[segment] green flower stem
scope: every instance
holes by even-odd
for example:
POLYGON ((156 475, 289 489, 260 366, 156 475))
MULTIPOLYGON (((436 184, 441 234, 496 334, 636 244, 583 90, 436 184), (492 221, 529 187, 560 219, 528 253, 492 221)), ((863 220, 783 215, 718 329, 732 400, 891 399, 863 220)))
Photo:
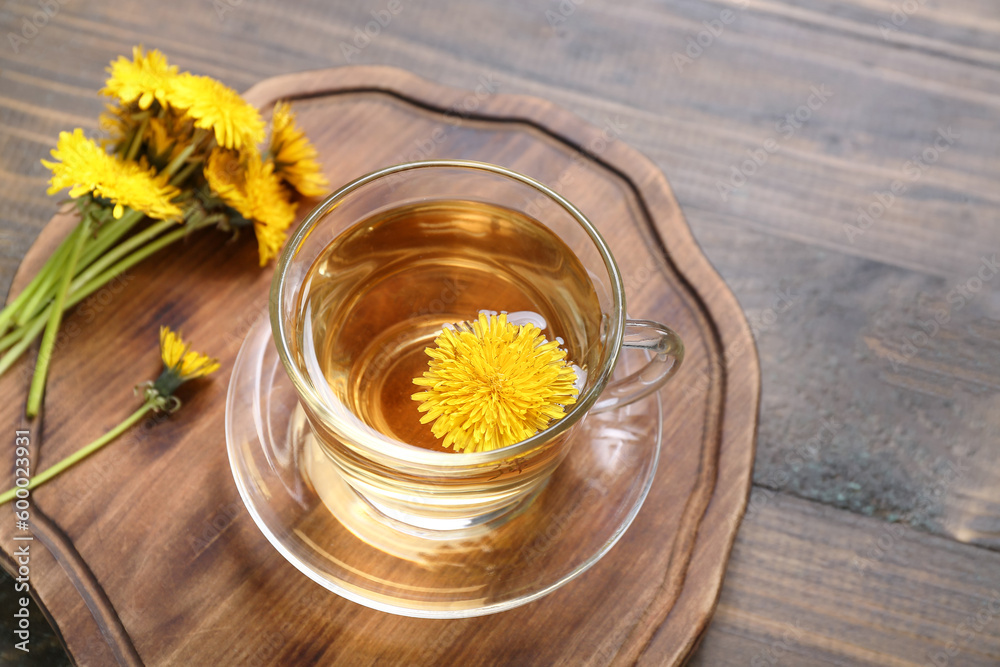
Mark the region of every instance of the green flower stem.
MULTIPOLYGON (((0 338, 0 352, 6 350, 23 338, 26 333, 37 320, 41 318, 41 314, 37 314, 36 317, 24 325, 16 328, 0 338)), ((48 313, 47 307, 43 312, 48 313)))
POLYGON ((78 224, 51 256, 50 259, 32 282, 33 288, 30 295, 23 304, 14 321, 17 326, 22 326, 29 321, 39 305, 46 300, 46 295, 54 290, 60 276, 62 268, 71 250, 74 245, 82 222, 78 224))
POLYGON ((177 172, 194 151, 200 140, 199 138, 198 140, 194 140, 183 149, 167 166, 162 173, 172 176, 177 172))
POLYGON ((64 269, 60 284, 42 340, 34 374, 29 392, 26 413, 29 418, 34 418, 40 409, 49 367, 63 312, 64 305, 77 264, 80 258, 91 222, 90 216, 85 216, 82 221, 67 264, 64 269))
POLYGON ((45 266, 20 293, 17 297, 4 307, 0 312, 0 335, 4 334, 14 318, 20 311, 24 304, 30 300, 42 281, 47 272, 52 270, 52 267, 45 266))
POLYGON ((144 132, 151 114, 148 110, 139 112, 134 114, 130 114, 129 119, 134 124, 123 141, 118 142, 115 147, 115 153, 120 159, 125 160, 127 154, 131 149, 133 145, 141 144, 142 132, 144 132))
MULTIPOLYGON (((75 240, 75 235, 79 228, 79 222, 76 228, 63 240, 29 284, 0 314, 0 334, 4 333, 11 322, 15 321, 18 326, 22 326, 36 316, 42 305, 55 296, 55 290, 61 268, 75 240)), ((126 214, 120 221, 102 227, 93 243, 88 241, 78 267, 81 269, 93 262, 96 257, 128 231, 142 216, 126 214)), ((0 349, 5 349, 1 342, 0 349)))
POLYGON ((113 245, 127 233, 140 221, 145 217, 142 213, 133 209, 126 209, 122 217, 102 225, 94 242, 87 245, 78 267, 78 272, 83 270, 100 257, 113 245))
POLYGON ((23 337, 27 327, 20 327, 0 338, 0 352, 7 349, 23 337))
MULTIPOLYGON (((89 296, 124 271, 166 246, 182 238, 194 230, 215 223, 210 216, 202 224, 186 225, 164 235, 116 263, 99 274, 91 276, 82 285, 75 281, 63 306, 63 310, 70 308, 89 296)), ((46 321, 51 315, 53 304, 50 303, 47 308, 37 315, 31 322, 0 340, 0 352, 7 346, 13 345, 0 359, 0 376, 2 376, 26 350, 42 330, 46 321)), ((169 223, 175 227, 177 223, 169 223)))
MULTIPOLYGON (((34 489, 95 452, 116 438, 140 420, 149 412, 154 409, 154 402, 147 400, 139 409, 134 412, 116 427, 91 443, 32 478, 26 486, 21 488, 34 489)), ((16 495, 17 487, 0 494, 0 506, 12 500, 16 495)))
POLYGON ((4 331, 15 319, 15 315, 19 314, 24 306, 33 299, 36 292, 49 275, 57 270, 59 256, 73 236, 72 232, 53 253, 36 275, 14 300, 7 304, 0 313, 0 332, 4 331))
MULTIPOLYGON (((102 225, 95 238, 87 238, 82 255, 77 265, 77 272, 82 271, 92 263, 143 218, 142 214, 129 209, 120 219, 102 225)), ((64 243, 53 256, 57 261, 44 283, 40 283, 32 299, 24 305, 18 315, 17 325, 22 327, 38 314, 46 303, 55 296, 60 264, 64 263, 70 247, 64 243)), ((0 342, 0 350, 4 349, 0 342)))
POLYGON ((42 275, 41 271, 17 296, 0 311, 0 335, 3 335, 16 315, 27 300, 32 296, 40 281, 42 275))
POLYGON ((2 376, 10 367, 26 350, 34 340, 43 330, 51 306, 36 317, 37 318, 27 325, 18 329, 15 333, 23 332, 19 339, 15 339, 16 344, 8 350, 0 360, 0 376, 2 376))
POLYGON ((189 177, 194 170, 201 166, 203 159, 198 159, 192 161, 177 173, 170 181, 171 185, 178 187, 189 177))
POLYGON ((124 157, 124 160, 129 161, 134 161, 143 140, 143 138, 149 122, 149 117, 148 115, 143 118, 139 127, 136 132, 128 149, 124 157))
POLYGON ((169 228, 179 226, 175 221, 159 221, 128 239, 105 254, 73 280, 71 287, 71 292, 75 291, 101 273, 109 266, 127 254, 158 236, 169 228))
MULTIPOLYGON (((74 304, 88 295, 119 274, 161 249, 183 238, 202 225, 194 226, 184 225, 169 233, 161 236, 118 262, 78 288, 81 292, 79 297, 74 295, 67 307, 74 304)), ((176 223, 168 223, 176 227, 176 223)))

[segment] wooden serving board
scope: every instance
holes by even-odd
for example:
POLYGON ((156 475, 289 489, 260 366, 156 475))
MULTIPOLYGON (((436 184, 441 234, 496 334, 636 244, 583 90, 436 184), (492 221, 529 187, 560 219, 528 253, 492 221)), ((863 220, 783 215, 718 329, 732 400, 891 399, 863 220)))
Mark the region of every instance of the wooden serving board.
MULTIPOLYGON (((0 414, 7 427, 31 430, 33 468, 41 470, 118 423, 138 405, 131 388, 158 374, 157 329, 163 323, 182 330, 198 349, 220 357, 223 369, 215 378, 181 388, 182 410, 173 417, 149 421, 33 494, 31 592, 54 623, 74 660, 81 665, 531 664, 682 664, 695 649, 711 618, 750 487, 760 382, 755 348, 739 304, 698 248, 664 176, 651 162, 621 140, 619 118, 595 126, 541 99, 499 94, 486 78, 473 92, 447 88, 388 67, 353 67, 278 77, 253 86, 246 97, 266 110, 278 99, 290 99, 307 133, 318 146, 331 183, 337 185, 389 164, 425 158, 469 158, 498 163, 542 180, 578 205, 601 229, 624 271, 630 316, 660 320, 674 326, 687 344, 685 367, 661 395, 667 408, 660 468, 646 504, 620 543, 588 573, 541 600, 499 615, 452 621, 410 619, 377 612, 337 597, 302 576, 267 543, 244 509, 229 470, 223 426, 228 376, 245 332, 265 311, 272 270, 258 268, 253 240, 207 231, 152 258, 82 304, 64 321, 65 336, 56 351, 44 414, 31 424, 22 417, 30 366, 24 362, 0 380, 0 414)), ((56 216, 25 258, 10 294, 14 297, 69 228, 71 218, 56 216)), ((0 536, 6 568, 12 569, 14 519, 5 507, 0 536)), ((13 454, 3 464, 5 488, 12 483, 13 454)))

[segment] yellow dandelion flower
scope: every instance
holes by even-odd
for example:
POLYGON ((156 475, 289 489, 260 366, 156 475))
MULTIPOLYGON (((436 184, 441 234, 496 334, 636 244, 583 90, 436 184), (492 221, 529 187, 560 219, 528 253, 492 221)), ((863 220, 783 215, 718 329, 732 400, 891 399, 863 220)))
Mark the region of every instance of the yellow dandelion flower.
POLYGON ((268 262, 279 254, 287 236, 287 227, 275 226, 265 224, 255 221, 254 226, 257 241, 260 260, 260 266, 265 266, 268 262))
POLYGON ((575 387, 576 374, 556 341, 548 342, 538 328, 531 324, 520 326, 508 323, 505 314, 498 316, 481 314, 470 331, 445 328, 426 352, 430 358, 429 369, 413 383, 426 389, 411 396, 422 404, 417 409, 425 414, 420 423, 434 422, 431 429, 436 438, 444 437, 443 445, 459 451, 477 452, 498 449, 524 440, 565 415, 564 407, 575 403, 578 391, 575 387))
POLYGON ((288 194, 274 171, 274 164, 269 160, 263 163, 258 155, 254 155, 248 160, 245 175, 246 209, 249 214, 244 216, 254 220, 254 226, 259 248, 260 265, 264 266, 277 255, 287 235, 287 231, 294 221, 297 205, 289 200, 288 194))
POLYGON ((124 104, 129 104, 138 100, 138 106, 144 110, 150 107, 154 99, 164 106, 168 104, 172 82, 177 78, 177 67, 168 65, 167 60, 160 51, 154 49, 144 55, 141 46, 134 46, 132 62, 123 56, 112 62, 107 70, 110 75, 102 94, 117 98, 124 104))
POLYGON ((279 176, 303 196, 316 197, 326 194, 329 184, 317 160, 318 152, 295 122, 295 116, 287 103, 279 102, 275 105, 272 117, 272 129, 269 151, 275 162, 275 169, 279 176))
POLYGON ((131 124, 126 114, 120 106, 108 104, 99 117, 99 128, 109 136, 101 141, 101 145, 105 147, 116 145, 124 139, 128 134, 130 130, 131 124))
POLYGON ((254 147, 264 139, 265 124, 256 108, 249 104, 235 91, 212 78, 184 73, 172 81, 170 100, 172 106, 185 110, 187 115, 193 119, 196 127, 213 131, 218 144, 224 148, 240 150, 254 147))
POLYGON ((263 161, 256 151, 242 155, 222 149, 214 149, 209 157, 204 173, 209 186, 221 199, 248 220, 252 219, 257 239, 261 266, 265 265, 278 254, 287 234, 288 229, 294 221, 297 205, 290 200, 289 194, 274 170, 274 165, 271 160, 263 161))
MULTIPOLYGON (((141 406, 116 426, 95 440, 32 477, 26 486, 30 489, 36 488, 64 472, 110 443, 140 421, 150 412, 174 412, 181 407, 181 402, 174 394, 177 388, 187 381, 208 375, 219 369, 219 362, 202 354, 191 351, 178 334, 166 327, 160 326, 160 348, 164 368, 155 382, 147 382, 135 388, 138 393, 141 389, 144 400, 141 406)), ((12 500, 23 484, 0 494, 0 506, 12 500)))
POLYGON ((168 164, 185 150, 188 142, 184 135, 183 129, 178 129, 169 117, 164 119, 156 118, 149 119, 143 139, 147 143, 149 157, 156 165, 164 165, 168 164))
POLYGON ((190 350, 190 346, 184 342, 179 333, 175 333, 169 327, 160 326, 160 342, 161 356, 164 366, 164 372, 173 374, 180 383, 205 376, 219 369, 220 365, 218 360, 190 350))
POLYGON ((181 216, 182 210, 171 200, 181 193, 176 187, 169 185, 166 175, 157 176, 154 170, 132 161, 124 161, 108 154, 94 142, 84 136, 82 130, 78 128, 71 134, 67 132, 60 133, 56 148, 50 152, 56 162, 40 161, 53 172, 47 194, 53 194, 65 188, 70 188, 69 196, 75 198, 91 192, 96 196, 110 200, 114 205, 114 218, 120 218, 126 206, 153 218, 169 219, 181 216))
POLYGON ((158 410, 175 410, 181 403, 173 395, 177 388, 188 381, 209 375, 220 368, 219 361, 204 354, 190 350, 190 346, 184 342, 180 334, 165 326, 161 326, 159 332, 160 348, 163 370, 155 381, 142 385, 145 389, 146 402, 158 410))
POLYGON ((174 140, 170 135, 166 124, 160 118, 151 118, 147 126, 145 139, 148 143, 150 150, 154 156, 165 156, 175 144, 174 140))
POLYGON ((247 209, 246 199, 243 189, 243 166, 242 166, 239 152, 216 148, 210 152, 203 171, 207 182, 212 191, 223 200, 226 204, 240 212, 247 209))

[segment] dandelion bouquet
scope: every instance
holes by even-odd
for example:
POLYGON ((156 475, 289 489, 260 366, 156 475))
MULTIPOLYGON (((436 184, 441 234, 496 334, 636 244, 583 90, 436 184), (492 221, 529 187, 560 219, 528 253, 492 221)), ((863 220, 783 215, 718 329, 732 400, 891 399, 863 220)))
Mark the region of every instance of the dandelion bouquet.
POLYGON ((63 312, 150 255, 200 229, 211 227, 234 234, 253 229, 262 267, 278 254, 302 198, 323 195, 328 185, 317 160, 317 152, 298 127, 288 105, 278 102, 273 111, 268 141, 263 145, 268 127, 258 111, 234 91, 212 78, 179 71, 158 51, 134 47, 132 60, 120 57, 109 65, 109 78, 101 93, 113 99, 100 121, 108 135, 98 143, 79 130, 61 133, 50 161, 41 161, 51 172, 49 195, 67 189, 81 220, 49 258, 31 283, 0 312, 0 374, 6 372, 39 335, 43 337, 29 393, 27 412, 31 418, 39 411, 47 375, 63 312))

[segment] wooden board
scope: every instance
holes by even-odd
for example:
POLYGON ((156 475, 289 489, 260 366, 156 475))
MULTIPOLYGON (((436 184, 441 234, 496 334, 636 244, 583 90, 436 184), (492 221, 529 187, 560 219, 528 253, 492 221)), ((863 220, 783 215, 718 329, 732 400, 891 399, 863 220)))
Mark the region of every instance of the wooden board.
MULTIPOLYGON (((708 625, 750 486, 759 393, 759 367, 747 324, 734 298, 697 248, 665 179, 647 159, 621 141, 614 122, 598 128, 544 100, 495 93, 486 80, 474 91, 452 90, 387 67, 356 67, 277 77, 253 87, 247 97, 266 110, 277 99, 290 99, 335 184, 397 161, 435 157, 481 158, 522 171, 556 188, 596 221, 623 267, 631 315, 663 320, 679 331, 688 346, 685 367, 663 394, 668 418, 659 480, 634 525, 609 555, 584 576, 543 600, 497 616, 457 621, 411 620, 375 612, 333 596, 300 575, 264 540, 242 507, 228 469, 222 425, 226 381, 244 332, 264 312, 271 271, 257 269, 252 241, 233 242, 211 231, 157 256, 126 275, 119 288, 81 306, 65 323, 71 333, 57 351, 44 414, 34 424, 24 424, 21 414, 26 381, 21 367, 0 382, 0 413, 5 423, 30 427, 36 470, 52 463, 113 425, 134 408, 131 387, 157 374, 156 329, 162 323, 181 328, 198 348, 221 357, 222 377, 181 390, 184 408, 176 417, 144 426, 34 494, 34 533, 48 551, 32 559, 34 594, 58 627, 71 655, 79 664, 298 664, 315 662, 436 664, 442 661, 591 664, 680 664, 690 656, 708 625)), ((69 219, 56 218, 33 246, 15 280, 12 296, 66 230, 69 219)), ((4 551, 10 553, 11 525, 0 525, 4 551)))

